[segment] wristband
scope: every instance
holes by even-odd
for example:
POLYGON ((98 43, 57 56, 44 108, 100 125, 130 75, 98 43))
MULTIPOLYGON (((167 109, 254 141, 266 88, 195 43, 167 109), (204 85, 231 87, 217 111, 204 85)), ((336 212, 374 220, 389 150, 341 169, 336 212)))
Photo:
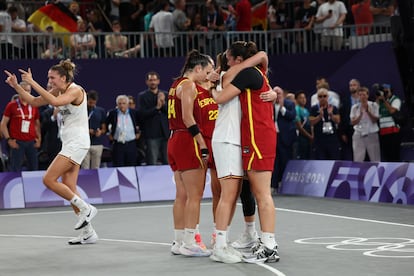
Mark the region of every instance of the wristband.
POLYGON ((13 140, 13 138, 9 137, 5 140, 10 141, 8 140, 13 140))
POLYGON ((209 152, 208 148, 205 148, 201 149, 201 154, 202 158, 206 158, 208 156, 209 152))
POLYGON ((193 137, 200 133, 200 131, 197 125, 198 124, 195 124, 193 125, 189 127, 188 126, 188 130, 193 137))

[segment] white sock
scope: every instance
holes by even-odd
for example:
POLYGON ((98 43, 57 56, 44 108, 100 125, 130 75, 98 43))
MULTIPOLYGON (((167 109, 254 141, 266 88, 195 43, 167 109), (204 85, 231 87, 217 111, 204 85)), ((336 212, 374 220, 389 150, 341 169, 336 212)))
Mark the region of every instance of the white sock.
POLYGON ((216 230, 216 239, 215 248, 222 248, 226 247, 227 243, 227 231, 216 230))
POLYGON ((230 233, 230 225, 228 225, 227 229, 227 233, 226 238, 227 238, 226 242, 229 243, 230 241, 230 237, 229 239, 230 233))
POLYGON ((266 247, 270 249, 273 249, 276 245, 275 237, 274 233, 271 233, 263 232, 261 236, 261 240, 266 247))
POLYGON ((196 230, 195 234, 200 234, 199 229, 199 223, 198 225, 197 223, 196 227, 195 231, 196 230))
POLYGON ((251 222, 246 222, 245 227, 246 227, 245 229, 246 233, 247 233, 251 236, 253 236, 256 231, 255 222, 255 221, 251 222))
POLYGON ((195 244, 195 237, 196 229, 192 229, 186 228, 184 230, 184 236, 183 240, 186 245, 190 245, 195 244))
POLYGON ((182 242, 184 237, 184 230, 182 229, 174 229, 174 240, 177 242, 182 242))
POLYGON ((73 198, 70 200, 71 204, 72 204, 78 208, 79 210, 83 210, 88 208, 89 207, 87 203, 78 196, 75 194, 73 198))

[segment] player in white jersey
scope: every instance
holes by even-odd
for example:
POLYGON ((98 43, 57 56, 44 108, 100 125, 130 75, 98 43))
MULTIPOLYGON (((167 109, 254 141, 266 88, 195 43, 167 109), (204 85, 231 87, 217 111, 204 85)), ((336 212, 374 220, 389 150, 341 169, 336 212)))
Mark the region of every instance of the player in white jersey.
POLYGON ((19 85, 16 75, 6 71, 7 77, 6 81, 19 95, 23 100, 34 106, 40 106, 49 104, 59 108, 63 119, 61 130, 62 148, 61 152, 57 155, 48 168, 43 178, 44 185, 63 198, 69 201, 78 217, 78 221, 75 226, 75 230, 82 229, 81 234, 76 238, 70 240, 68 244, 79 244, 94 243, 99 239, 90 222, 97 212, 97 209, 80 198, 77 189, 77 180, 79 173, 80 165, 90 146, 89 130, 86 104, 87 100, 85 91, 82 87, 73 83, 75 66, 68 58, 51 67, 48 72, 48 84, 52 88, 48 92, 32 78, 32 74, 30 68, 26 71, 19 69, 22 80, 30 84, 39 95, 35 97, 28 93, 19 85), (61 179, 62 183, 57 181, 61 179))
MULTIPOLYGON (((80 105, 67 104, 63 106, 58 107, 62 116, 62 124, 60 128, 62 144, 62 149, 59 154, 63 155, 78 164, 81 164, 90 146, 88 117, 84 115, 87 114, 87 101, 83 101, 80 105)), ((79 89, 86 95, 84 89, 75 83, 71 83, 69 87, 79 89)))

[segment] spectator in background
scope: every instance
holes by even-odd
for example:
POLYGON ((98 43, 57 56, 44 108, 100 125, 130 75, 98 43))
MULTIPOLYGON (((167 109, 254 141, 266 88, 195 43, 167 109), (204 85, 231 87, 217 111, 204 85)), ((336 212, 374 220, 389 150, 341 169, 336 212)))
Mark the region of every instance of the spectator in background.
POLYGON ((91 10, 87 10, 86 13, 87 31, 88 32, 93 34, 97 43, 97 53, 100 58, 105 57, 105 36, 101 33, 109 31, 102 17, 101 13, 99 9, 93 9, 91 10))
MULTIPOLYGON (((18 172, 22 171, 24 160, 26 160, 26 164, 27 170, 31 171, 38 170, 38 162, 37 151, 40 147, 41 143, 40 114, 38 108, 29 104, 19 96, 16 100, 8 103, 5 109, 1 122, 1 131, 10 149, 9 159, 10 165, 10 171, 14 172, 18 172)), ((22 81, 20 85, 26 93, 31 93, 31 86, 27 83, 22 81)))
POLYGON ((295 94, 296 104, 296 117, 295 121, 296 123, 296 127, 298 131, 298 136, 295 153, 296 153, 296 159, 306 160, 310 159, 311 149, 314 137, 309 118, 310 114, 308 109, 306 107, 307 100, 306 98, 306 94, 304 91, 300 91, 295 94))
MULTIPOLYGON (((14 6, 12 6, 8 8, 8 13, 10 14, 12 21, 12 33, 23 33, 27 32, 26 22, 18 17, 18 9, 14 6)), ((12 41, 14 48, 14 56, 19 59, 25 57, 24 48, 24 39, 23 35, 18 35, 14 34, 12 37, 12 41)))
POLYGON ((116 99, 117 107, 109 111, 106 120, 106 126, 109 132, 109 139, 112 144, 112 154, 113 164, 115 167, 130 166, 137 166, 137 157, 136 142, 140 137, 140 132, 138 123, 139 119, 136 110, 129 108, 129 98, 125 95, 119 95, 116 99))
POLYGON ((235 6, 235 12, 237 25, 236 23, 236 30, 239 31, 251 31, 252 29, 252 21, 251 10, 252 6, 249 0, 238 0, 235 6))
POLYGON ((132 32, 134 33, 129 35, 129 41, 132 45, 139 44, 140 38, 141 33, 140 35, 138 32, 143 32, 144 30, 144 18, 145 12, 146 14, 145 8, 141 0, 130 0, 128 4, 127 21, 126 20, 127 27, 122 29, 127 32, 132 32))
POLYGON ((225 25, 225 30, 228 31, 236 31, 236 23, 237 25, 236 18, 234 8, 230 3, 226 9, 222 7, 219 7, 220 11, 220 12, 223 16, 224 21, 225 25))
POLYGON ((316 92, 311 97, 311 106, 315 105, 319 103, 317 92, 320 88, 324 88, 328 90, 328 103, 333 105, 334 106, 339 109, 340 105, 340 98, 338 94, 339 93, 333 92, 335 91, 330 90, 330 86, 326 78, 324 77, 318 77, 316 80, 316 92))
POLYGON ((11 59, 13 56, 13 44, 12 37, 9 35, 12 31, 12 23, 11 16, 6 12, 7 8, 6 1, 4 0, 0 0, 0 59, 11 59))
POLYGON ((79 3, 75 1, 71 1, 73 2, 69 3, 68 8, 77 19, 79 21, 83 21, 83 20, 80 14, 80 10, 79 3))
POLYGON ((340 116, 338 112, 338 108, 328 102, 328 90, 325 88, 320 88, 317 93, 319 104, 311 106, 310 119, 311 124, 314 128, 314 157, 318 160, 339 160, 340 156, 339 148, 340 148, 337 132, 337 126, 340 122, 340 116))
POLYGON ((71 56, 78 59, 82 58, 83 59, 96 58, 98 57, 95 51, 96 41, 94 35, 86 32, 86 23, 82 20, 77 21, 78 27, 78 32, 74 33, 70 36, 71 56))
POLYGON ((175 8, 172 13, 174 25, 175 32, 177 32, 180 34, 176 34, 174 39, 175 43, 176 54, 180 56, 184 56, 187 52, 188 48, 188 44, 187 35, 182 33, 188 31, 191 25, 191 20, 187 16, 185 11, 186 5, 186 0, 174 0, 175 8))
POLYGON ((357 24, 356 30, 356 34, 359 35, 366 35, 370 34, 372 26, 372 25, 374 21, 373 15, 370 8, 371 4, 371 0, 358 0, 353 4, 351 8, 355 24, 356 26, 357 24), (358 25, 362 25, 363 26, 358 26, 358 25))
POLYGON ((400 146, 401 140, 400 131, 400 127, 395 121, 392 114, 401 110, 401 101, 399 97, 393 94, 392 90, 391 85, 387 84, 382 84, 382 86, 377 88, 375 92, 376 94, 376 101, 379 106, 379 112, 380 142, 382 157, 382 161, 389 162, 400 162, 400 146))
POLYGON ((138 99, 138 112, 139 116, 142 120, 142 134, 146 144, 146 161, 147 165, 154 165, 158 164, 158 159, 164 165, 168 164, 167 153, 167 145, 170 132, 168 124, 168 107, 167 100, 168 96, 167 92, 159 89, 160 77, 157 72, 151 71, 146 74, 146 85, 149 88, 139 94, 138 99))
POLYGON ((157 2, 153 2, 151 1, 146 3, 146 8, 145 6, 146 13, 144 16, 144 31, 147 32, 150 30, 150 24, 152 17, 154 14, 156 8, 157 2))
POLYGON ((295 28, 299 28, 305 31, 298 33, 297 38, 296 36, 297 42, 297 46, 300 52, 307 52, 313 50, 313 42, 315 38, 312 32, 313 25, 315 20, 315 17, 317 10, 315 7, 311 6, 311 0, 303 0, 303 6, 299 7, 296 12, 295 17, 295 28))
POLYGON ((353 152, 353 161, 360 162, 364 161, 367 152, 371 162, 380 162, 381 160, 380 147, 378 131, 379 108, 377 102, 368 101, 369 91, 367 87, 360 87, 357 92, 359 95, 360 102, 353 105, 350 113, 350 117, 354 130, 352 142, 353 152))
POLYGON ((352 140, 354 128, 349 115, 351 111, 351 107, 358 103, 359 103, 359 94, 360 84, 359 80, 355 79, 351 79, 349 82, 349 93, 342 97, 340 106, 339 110, 341 117, 341 121, 339 125, 339 133, 341 145, 341 160, 353 160, 353 144, 352 140))
POLYGON ((208 32, 206 35, 206 49, 207 53, 211 56, 216 56, 218 53, 223 51, 223 38, 222 34, 216 32, 221 32, 225 30, 224 20, 220 12, 217 4, 215 0, 206 0, 206 5, 205 3, 206 8, 202 15, 202 24, 208 32))
POLYGON ((324 88, 328 90, 328 100, 329 104, 331 104, 335 106, 339 109, 341 102, 341 100, 338 94, 334 91, 330 90, 330 86, 328 80, 324 77, 317 77, 316 80, 316 92, 311 97, 311 106, 312 106, 319 103, 318 97, 318 93, 319 88, 324 88))
MULTIPOLYGON (((236 31, 243 32, 248 32, 252 31, 252 6, 249 0, 238 0, 235 5, 235 9, 230 9, 230 10, 234 15, 236 19, 236 31)), ((247 33, 245 34, 240 34, 238 39, 235 40, 245 41, 249 41, 249 34, 247 33)))
MULTIPOLYGON (((268 9, 268 17, 270 30, 279 30, 286 29, 291 27, 292 20, 289 16, 289 14, 285 4, 284 0, 275 0, 271 2, 271 3, 268 9)), ((284 32, 272 32, 273 42, 273 47, 275 52, 280 53, 285 53, 289 51, 289 47, 292 42, 286 35, 284 32)))
POLYGON ((63 58, 63 45, 62 40, 58 37, 54 35, 54 29, 52 25, 50 25, 46 27, 46 33, 42 36, 43 40, 41 44, 42 49, 41 56, 42 59, 59 59, 63 58))
POLYGON ((371 0, 370 10, 373 16, 374 25, 381 25, 379 26, 375 26, 374 33, 384 33, 388 31, 386 26, 390 26, 390 19, 394 12, 394 1, 388 0, 371 0))
POLYGON ((26 57, 28 59, 37 59, 39 56, 39 51, 40 53, 39 47, 42 43, 40 35, 42 31, 36 26, 32 23, 28 22, 26 22, 27 26, 27 32, 31 34, 25 36, 26 50, 25 49, 26 57))
MULTIPOLYGON (((119 6, 119 20, 123 31, 128 32, 138 31, 139 19, 139 17, 144 7, 141 3, 140 5, 140 0, 118 0, 119 6)), ((143 31, 142 27, 139 31, 143 31)))
POLYGON ((105 45, 106 51, 109 57, 115 57, 120 55, 123 51, 127 50, 128 38, 124 35, 121 34, 121 27, 120 22, 116 20, 112 22, 112 29, 113 33, 105 36, 105 45))
POLYGON ((87 95, 87 106, 88 114, 89 132, 91 143, 91 145, 81 165, 81 169, 96 169, 100 168, 101 160, 103 149, 104 138, 106 131, 106 126, 105 122, 106 118, 106 113, 104 109, 96 105, 99 98, 98 93, 94 90, 90 90, 87 95))
POLYGON ((323 49, 327 50, 331 50, 338 51, 342 48, 343 42, 343 23, 346 17, 347 11, 345 6, 343 2, 335 0, 328 0, 319 7, 317 12, 315 21, 322 24, 321 45, 323 49))
POLYGON ((163 57, 168 56, 173 56, 174 50, 174 45, 173 34, 175 30, 174 27, 174 21, 172 13, 170 11, 170 5, 168 0, 161 0, 160 6, 161 10, 154 14, 151 20, 150 25, 150 31, 155 33, 155 42, 156 52, 158 52, 157 56, 163 57))
POLYGON ((289 160, 293 159, 293 146, 297 139, 295 119, 296 119, 296 115, 295 104, 291 100, 287 99, 284 91, 280 89, 274 89, 277 93, 277 97, 275 105, 275 116, 277 136, 276 155, 272 177, 271 185, 273 194, 276 194, 279 190, 283 175, 283 173, 289 160))
POLYGON ((87 31, 96 34, 107 31, 107 28, 103 20, 101 13, 98 9, 90 9, 92 10, 87 10, 86 17, 86 21, 88 22, 87 27, 87 31))
MULTIPOLYGON (((321 22, 317 22, 316 19, 316 14, 313 26, 313 33, 315 37, 313 45, 315 51, 319 51, 322 50, 321 41, 321 36, 323 28, 323 23, 321 22)), ((312 6, 316 8, 317 11, 323 3, 325 3, 325 0, 316 0, 311 3, 311 7, 312 6)))
POLYGON ((119 22, 120 18, 120 12, 119 10, 120 0, 109 0, 110 6, 109 4, 105 11, 109 16, 109 18, 111 22, 115 21, 115 20, 119 22))
POLYGON ((135 98, 136 97, 131 96, 133 95, 128 95, 129 103, 129 108, 132 109, 137 109, 135 98))
POLYGON ((201 52, 205 52, 206 47, 207 33, 208 29, 207 27, 203 25, 203 21, 202 16, 203 18, 201 11, 196 11, 193 15, 191 22, 190 31, 199 32, 198 34, 190 35, 190 47, 196 49, 197 49, 201 52))

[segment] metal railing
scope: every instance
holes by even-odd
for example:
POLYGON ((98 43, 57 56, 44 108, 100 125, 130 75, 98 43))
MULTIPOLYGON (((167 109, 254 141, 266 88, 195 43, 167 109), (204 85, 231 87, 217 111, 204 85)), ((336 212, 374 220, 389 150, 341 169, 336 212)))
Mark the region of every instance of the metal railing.
MULTIPOLYGON (((125 32, 120 34, 128 38, 126 47, 113 51, 108 50, 105 41, 106 37, 115 33, 101 33, 93 34, 96 46, 89 48, 75 43, 76 48, 69 43, 71 35, 78 35, 82 37, 88 33, 53 33, 17 33, 1 34, 12 39, 21 41, 21 48, 14 47, 9 43, 0 42, 0 59, 14 60, 19 59, 70 58, 74 59, 81 58, 98 58, 102 59, 115 58, 131 58, 178 57, 185 56, 190 49, 196 49, 213 57, 228 48, 231 43, 238 40, 253 41, 257 44, 258 49, 266 51, 270 56, 284 54, 309 53, 331 51, 335 49, 324 47, 321 43, 321 34, 325 29, 320 29, 321 33, 316 33, 312 30, 308 31, 301 29, 285 29, 274 31, 230 32, 179 32, 175 33, 125 32), (158 48, 156 34, 172 37, 174 47, 158 48)), ((373 25, 365 26, 347 25, 343 26, 343 43, 339 50, 348 50, 364 48, 370 43, 388 41, 392 41, 390 24, 384 25, 373 25), (369 28, 365 35, 357 35, 361 28, 369 28)))

